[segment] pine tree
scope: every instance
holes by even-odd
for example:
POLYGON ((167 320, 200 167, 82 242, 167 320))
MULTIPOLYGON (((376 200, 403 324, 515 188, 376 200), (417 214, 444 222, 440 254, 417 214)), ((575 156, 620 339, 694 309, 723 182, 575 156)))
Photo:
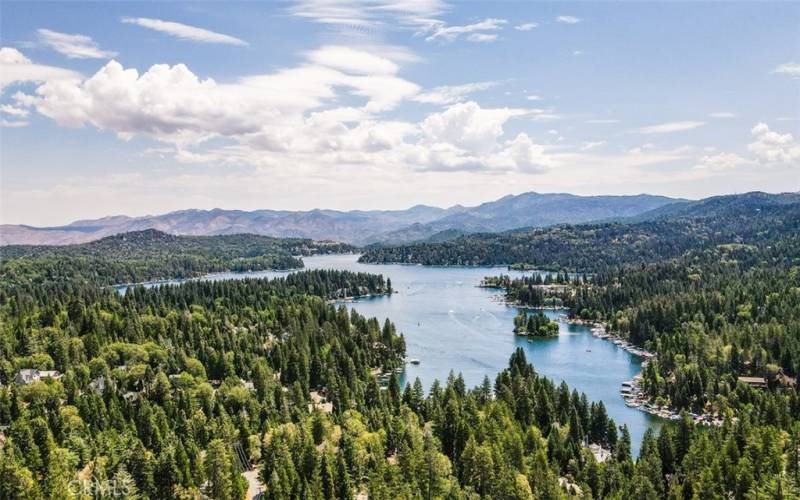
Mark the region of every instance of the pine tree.
POLYGON ((351 499, 353 495, 352 490, 352 486, 350 476, 344 454, 340 452, 337 454, 336 469, 336 483, 335 494, 336 498, 347 500, 351 499))
POLYGON ((204 463, 208 482, 207 490, 209 495, 216 500, 234 500, 233 493, 234 485, 231 479, 231 470, 233 466, 228 446, 220 439, 214 439, 209 443, 204 463))

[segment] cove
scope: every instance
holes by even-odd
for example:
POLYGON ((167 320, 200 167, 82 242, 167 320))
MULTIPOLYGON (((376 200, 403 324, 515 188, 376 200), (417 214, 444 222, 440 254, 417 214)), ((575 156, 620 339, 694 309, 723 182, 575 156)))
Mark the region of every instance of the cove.
MULTIPOLYGON (((554 338, 528 340, 513 334, 513 319, 518 310, 495 299, 500 291, 476 287, 483 277, 504 273, 513 276, 531 275, 530 271, 509 271, 504 267, 441 267, 410 265, 361 264, 357 262, 358 255, 319 255, 303 258, 306 269, 335 269, 380 274, 391 279, 396 294, 348 301, 347 306, 368 317, 389 318, 406 338, 408 357, 420 360, 420 365, 407 364, 400 384, 420 378, 426 388, 436 379, 444 382, 451 370, 456 374, 461 373, 470 388, 480 384, 487 375, 493 383, 495 375, 506 367, 511 353, 521 346, 537 372, 558 384, 563 380, 573 389, 585 393, 590 401, 603 401, 609 415, 619 425, 626 424, 631 434, 633 456, 637 456, 643 435, 648 428, 659 429, 664 420, 627 407, 619 393, 620 385, 641 371, 641 360, 610 342, 592 336, 588 327, 559 322, 559 336, 554 338)), ((216 280, 284 276, 290 271, 265 271, 249 273, 218 273, 199 279, 216 280)), ((564 311, 545 311, 553 319, 564 311)))

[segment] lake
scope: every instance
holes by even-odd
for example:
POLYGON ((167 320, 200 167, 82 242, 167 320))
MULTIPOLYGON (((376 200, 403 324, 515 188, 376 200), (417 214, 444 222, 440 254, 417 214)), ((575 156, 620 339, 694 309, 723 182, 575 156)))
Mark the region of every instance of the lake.
MULTIPOLYGON (((406 365, 405 380, 412 381, 418 376, 427 388, 436 378, 443 382, 451 371, 462 374, 468 387, 477 386, 487 374, 493 383, 496 374, 507 366, 510 355, 518 347, 522 347, 537 372, 559 383, 563 380, 572 388, 585 393, 590 401, 603 401, 609 415, 620 425, 627 424, 632 437, 632 451, 636 457, 644 432, 649 428, 657 429, 664 421, 640 411, 626 407, 619 393, 620 385, 641 371, 641 359, 608 342, 592 336, 588 327, 560 322, 559 337, 529 341, 513 334, 513 319, 518 310, 497 300, 500 291, 476 287, 483 277, 502 273, 514 276, 530 275, 530 272, 509 271, 504 267, 438 267, 407 265, 379 265, 357 263, 358 255, 320 255, 303 258, 307 269, 335 269, 375 273, 390 278, 396 294, 347 302, 347 306, 368 317, 389 318, 406 338, 408 358, 420 359, 420 365, 406 365)), ((219 273, 203 278, 213 280, 284 276, 287 272, 266 271, 250 273, 219 273)), ((556 318, 560 312, 546 311, 547 316, 556 318)))

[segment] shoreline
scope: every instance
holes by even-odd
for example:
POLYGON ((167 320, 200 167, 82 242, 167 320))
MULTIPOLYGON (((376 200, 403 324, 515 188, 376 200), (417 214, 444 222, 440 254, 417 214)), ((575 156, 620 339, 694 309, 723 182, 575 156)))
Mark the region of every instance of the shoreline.
POLYGON ((397 293, 395 290, 387 291, 383 293, 373 293, 361 295, 353 296, 349 296, 331 299, 327 299, 326 302, 328 304, 345 303, 354 303, 361 299, 370 298, 375 298, 390 295, 397 293))
POLYGON ((214 279, 227 274, 245 275, 268 272, 287 273, 297 272, 305 270, 304 266, 303 268, 276 269, 248 270, 249 271, 215 271, 198 276, 167 278, 159 278, 145 281, 128 283, 119 283, 111 285, 107 285, 107 287, 118 289, 125 289, 140 286, 147 286, 151 287, 163 285, 176 285, 192 281, 198 281, 214 279))
MULTIPOLYGON (((676 421, 680 419, 681 412, 669 407, 658 407, 651 403, 641 387, 643 372, 641 371, 630 380, 621 382, 620 394, 625 403, 626 407, 669 421, 676 421)), ((570 318, 565 314, 560 314, 556 319, 562 323, 589 327, 591 335, 599 339, 610 342, 632 355, 643 359, 641 366, 645 368, 651 359, 657 359, 656 353, 638 347, 609 331, 608 326, 605 322, 592 320, 585 320, 578 318, 570 318)), ((569 310, 564 306, 527 306, 505 300, 504 295, 498 294, 493 296, 493 301, 502 302, 505 306, 529 310, 569 310)), ((698 415, 693 413, 688 413, 697 424, 710 425, 722 425, 722 421, 707 414, 698 415)))
MULTIPOLYGON (((670 421, 680 421, 682 411, 670 406, 658 406, 651 402, 647 394, 642 388, 643 372, 639 372, 630 380, 622 382, 620 389, 620 393, 627 407, 670 421)), ((579 320, 572 320, 568 319, 564 320, 573 324, 592 325, 591 334, 598 338, 612 342, 620 348, 637 357, 644 358, 641 365, 644 370, 650 361, 657 358, 656 354, 634 345, 615 334, 608 331, 607 324, 603 322, 579 320)), ((696 425, 715 426, 722 426, 725 421, 716 414, 687 412, 696 425)))

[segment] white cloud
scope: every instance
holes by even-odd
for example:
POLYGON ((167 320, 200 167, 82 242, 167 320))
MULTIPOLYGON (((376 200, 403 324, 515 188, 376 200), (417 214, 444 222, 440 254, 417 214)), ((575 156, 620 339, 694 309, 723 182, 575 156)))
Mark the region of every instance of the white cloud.
POLYGON ((652 134, 657 134, 670 133, 691 130, 705 125, 705 122, 697 121, 681 121, 679 122, 670 122, 648 126, 637 129, 638 133, 647 135, 652 134))
POLYGON ((574 56, 580 56, 584 54, 584 52, 579 50, 574 50, 572 54, 574 56))
POLYGON ((524 115, 528 112, 524 109, 508 108, 484 109, 473 101, 456 104, 444 111, 430 115, 421 123, 421 129, 428 141, 432 143, 449 143, 473 153, 487 153, 493 150, 496 146, 498 138, 503 134, 503 126, 511 117, 524 115))
MULTIPOLYGON (((293 129, 303 118, 303 114, 335 101, 339 88, 364 101, 361 107, 339 107, 337 113, 349 121, 366 119, 371 114, 393 109, 399 102, 419 93, 418 86, 393 74, 398 68, 390 61, 385 61, 370 54, 347 49, 341 51, 334 47, 325 47, 318 52, 307 53, 308 63, 271 74, 251 76, 229 84, 219 84, 211 79, 202 80, 183 65, 155 65, 143 74, 112 61, 86 81, 50 82, 38 88, 35 97, 29 96, 25 100, 36 107, 38 112, 66 126, 80 126, 87 123, 101 129, 112 130, 122 135, 145 134, 164 142, 180 144, 198 143, 211 137, 240 137, 247 134, 266 135, 280 129, 293 129), (324 56, 331 53, 351 55, 350 62, 324 56), (363 71, 372 68, 380 69, 376 74, 364 75, 363 71), (324 59, 333 67, 313 63, 324 59), (352 71, 340 70, 347 65, 352 71)), ((272 139, 280 142, 280 133, 275 132, 272 139)))
POLYGON ((718 172, 733 169, 739 166, 751 163, 753 162, 736 154, 730 153, 720 153, 713 155, 708 155, 701 158, 694 168, 700 170, 706 170, 714 172, 718 172))
POLYGON ((791 76, 792 77, 800 77, 800 63, 794 62, 789 62, 778 65, 773 71, 773 73, 791 76))
POLYGON ((13 128, 17 128, 24 127, 28 125, 28 121, 9 121, 4 119, 0 119, 0 127, 13 128))
POLYGON ((544 99, 541 96, 537 95, 529 95, 525 97, 527 98, 525 99, 532 101, 540 101, 544 99))
POLYGON ((619 119, 588 119, 590 120, 585 120, 585 123, 590 124, 614 124, 619 123, 619 119))
MULTIPOLYGON (((454 41, 464 34, 472 34, 476 33, 483 34, 487 31, 495 31, 502 30, 504 26, 508 21, 504 19, 488 18, 476 23, 460 26, 456 25, 452 26, 448 26, 443 22, 439 21, 430 27, 431 34, 426 37, 426 41, 443 41, 450 42, 454 41)), ((474 41, 488 41, 486 40, 471 40, 474 41)))
POLYGON ((419 94, 411 99, 420 102, 440 105, 451 104, 464 100, 468 95, 478 91, 486 90, 496 86, 499 82, 491 81, 485 82, 476 82, 453 86, 442 86, 436 87, 426 92, 419 94))
POLYGON ((788 164, 800 165, 800 144, 797 143, 790 133, 782 134, 770 130, 767 124, 763 123, 759 123, 752 128, 751 133, 754 138, 754 142, 748 144, 747 149, 756 156, 759 161, 766 164, 779 164, 783 163, 788 164))
POLYGON ((38 29, 37 34, 40 41, 47 46, 71 59, 104 59, 111 58, 117 55, 116 52, 101 50, 91 37, 85 35, 61 33, 47 29, 38 29))
POLYGON ((587 142, 583 142, 580 148, 583 151, 587 151, 606 144, 606 141, 585 141, 587 142))
POLYGON ((525 133, 519 133, 513 140, 505 142, 505 150, 501 153, 501 157, 508 157, 513 163, 514 167, 529 173, 542 172, 557 165, 555 159, 550 155, 546 153, 544 146, 534 143, 532 139, 525 133))
POLYGON ((10 116, 19 117, 25 117, 29 114, 28 110, 10 105, 2 104, 0 107, 0 112, 1 112, 10 116))
POLYGON ((497 34, 473 33, 467 36, 467 40, 471 42, 483 43, 496 41, 498 38, 497 34))
POLYGON ((367 52, 349 47, 341 46, 325 46, 307 54, 307 58, 312 62, 317 64, 352 73, 369 75, 370 74, 378 74, 389 75, 397 73, 399 66, 394 62, 387 58, 367 52))
MULTIPOLYGON (((112 60, 86 80, 50 81, 38 87, 33 95, 18 93, 14 100, 67 127, 91 126, 116 133, 123 140, 142 135, 172 146, 172 158, 186 164, 249 165, 259 168, 279 169, 287 166, 312 177, 354 166, 421 171, 469 171, 504 172, 514 170, 534 173, 555 162, 544 157, 546 151, 525 135, 506 141, 504 126, 512 117, 530 116, 536 120, 551 114, 545 110, 516 108, 484 108, 473 101, 461 102, 469 93, 495 86, 497 82, 477 82, 458 86, 440 87, 422 94, 418 85, 399 77, 400 62, 352 48, 327 46, 305 54, 305 61, 297 66, 224 84, 199 77, 184 65, 155 65, 142 73, 112 60), (415 123, 384 118, 383 114, 410 99, 437 104, 454 104, 415 123)), ((152 148, 161 157, 165 148, 152 148)))
POLYGON ((715 113, 710 113, 708 116, 712 118, 726 119, 735 117, 735 114, 731 112, 713 112, 715 113))
POLYGON ((528 23, 524 23, 514 26, 514 29, 520 31, 530 31, 538 27, 540 25, 536 22, 526 22, 528 23))
POLYGON ((564 24, 576 24, 582 21, 581 20, 581 19, 574 16, 564 15, 556 17, 556 22, 564 24))
POLYGON ((167 34, 180 39, 208 43, 226 44, 240 46, 247 46, 248 43, 238 38, 228 35, 215 32, 201 28, 180 23, 149 18, 139 18, 125 17, 120 20, 124 23, 136 25, 167 34))
POLYGON ((415 27, 427 27, 434 23, 439 23, 434 18, 447 10, 447 4, 440 0, 353 0, 349 1, 335 0, 297 0, 289 10, 291 15, 312 20, 319 23, 335 26, 339 28, 374 29, 391 24, 396 24, 415 27))
POLYGON ((33 62, 16 49, 3 46, 0 50, 0 93, 8 86, 19 83, 32 82, 41 82, 80 78, 80 74, 71 70, 52 66, 37 64, 33 62))

